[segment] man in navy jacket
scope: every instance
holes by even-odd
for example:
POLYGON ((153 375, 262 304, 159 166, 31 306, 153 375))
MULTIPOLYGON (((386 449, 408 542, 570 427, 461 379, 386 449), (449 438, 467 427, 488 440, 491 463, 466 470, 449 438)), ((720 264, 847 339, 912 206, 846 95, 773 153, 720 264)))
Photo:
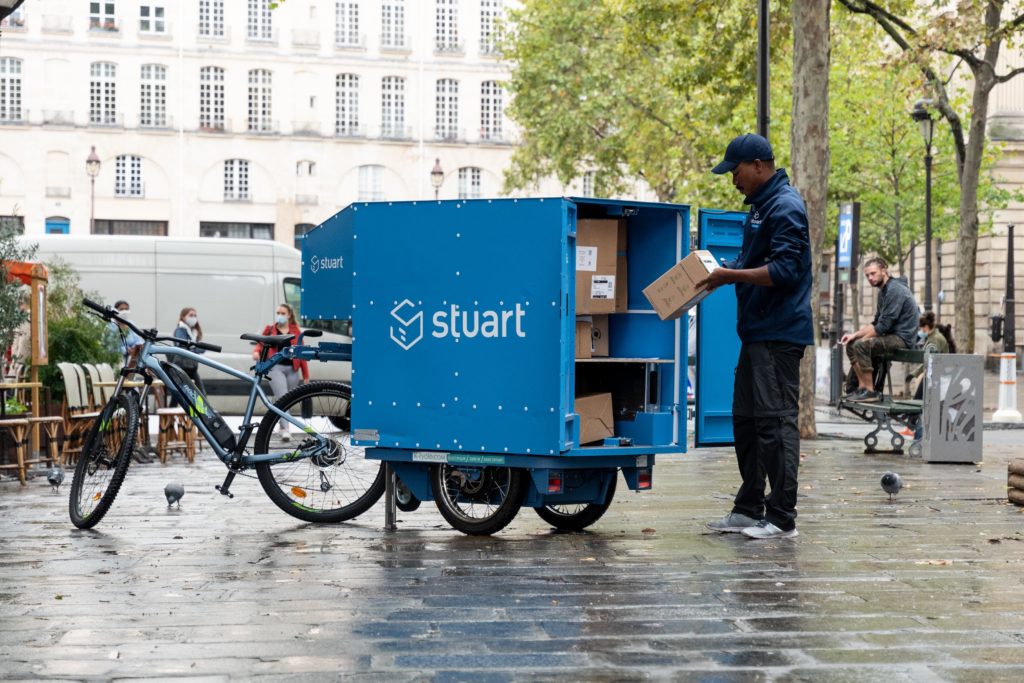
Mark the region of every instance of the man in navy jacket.
POLYGON ((742 247, 738 259, 711 272, 705 283, 711 288, 735 283, 738 306, 737 330, 742 344, 735 375, 733 413, 735 448, 742 482, 730 513, 706 526, 719 532, 738 532, 755 539, 796 537, 797 474, 799 463, 799 433, 797 423, 800 363, 806 346, 813 343, 811 306, 812 268, 806 207, 798 191, 790 185, 785 170, 775 168, 773 151, 766 138, 748 133, 733 140, 727 147, 725 159, 712 170, 717 174, 731 173, 733 184, 751 207, 745 222, 742 247), (771 490, 765 497, 766 477, 771 490))

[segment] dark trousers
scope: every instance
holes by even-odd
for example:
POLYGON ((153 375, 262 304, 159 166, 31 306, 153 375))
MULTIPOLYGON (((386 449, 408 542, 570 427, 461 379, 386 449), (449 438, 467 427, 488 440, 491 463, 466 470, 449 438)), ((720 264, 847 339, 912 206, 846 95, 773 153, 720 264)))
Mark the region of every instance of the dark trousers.
POLYGON ((755 342, 742 344, 735 377, 733 411, 735 447, 742 484, 735 498, 733 511, 758 519, 766 519, 784 531, 795 527, 800 443, 797 422, 799 392, 799 369, 805 346, 781 342, 755 342), (766 477, 772 491, 765 497, 766 477))

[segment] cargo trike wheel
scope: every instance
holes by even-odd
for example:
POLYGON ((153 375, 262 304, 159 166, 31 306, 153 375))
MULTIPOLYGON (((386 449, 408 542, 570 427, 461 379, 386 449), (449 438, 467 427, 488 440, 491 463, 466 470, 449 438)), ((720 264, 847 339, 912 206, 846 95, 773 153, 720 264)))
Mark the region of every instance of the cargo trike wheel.
POLYGON ((535 512, 546 522, 559 530, 578 531, 582 530, 597 522, 605 513, 611 504, 616 489, 617 471, 609 485, 604 503, 551 505, 534 508, 535 512))
POLYGON ((457 530, 470 535, 489 535, 499 531, 509 524, 518 512, 526 492, 526 475, 524 470, 504 467, 475 467, 440 464, 433 467, 430 474, 433 495, 438 509, 444 518, 457 530))

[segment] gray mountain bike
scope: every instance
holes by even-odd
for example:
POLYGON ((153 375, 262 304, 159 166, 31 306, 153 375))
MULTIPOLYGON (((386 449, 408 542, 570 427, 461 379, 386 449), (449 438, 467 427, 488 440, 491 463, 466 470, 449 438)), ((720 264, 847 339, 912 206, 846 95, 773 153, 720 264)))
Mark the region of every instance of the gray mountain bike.
POLYGON ((140 405, 144 405, 153 380, 159 378, 229 471, 217 491, 231 498, 230 486, 237 475, 253 468, 265 492, 280 509, 307 522, 334 523, 352 519, 374 505, 385 491, 384 463, 365 459, 363 449, 352 444, 350 403, 352 389, 345 383, 318 381, 298 386, 272 404, 259 384, 273 366, 294 360, 323 361, 351 360, 351 345, 325 342, 315 346, 302 346, 303 337, 321 336, 318 330, 305 330, 291 347, 292 335, 241 335, 241 339, 263 343, 263 352, 251 376, 193 352, 194 348, 218 352, 222 349, 212 344, 158 335, 156 330, 142 330, 110 308, 86 300, 82 303, 107 321, 114 321, 134 331, 144 340, 134 365, 122 369, 112 396, 90 427, 76 466, 70 493, 70 517, 76 528, 93 528, 107 513, 124 481, 140 425, 140 405), (242 425, 236 435, 190 379, 170 358, 184 357, 251 384, 242 425), (282 422, 298 429, 296 435, 287 442, 271 443, 282 422), (257 399, 268 408, 258 425, 252 419, 257 399), (141 391, 124 386, 129 377, 142 378, 141 391), (251 452, 247 443, 255 430, 255 440, 251 452))

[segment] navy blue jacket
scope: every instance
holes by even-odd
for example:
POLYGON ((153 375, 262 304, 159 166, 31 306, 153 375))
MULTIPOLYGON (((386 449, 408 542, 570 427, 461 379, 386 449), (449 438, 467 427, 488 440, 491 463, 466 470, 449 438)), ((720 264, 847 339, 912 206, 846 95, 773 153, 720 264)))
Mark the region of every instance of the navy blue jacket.
POLYGON ((742 343, 777 341, 806 345, 814 344, 811 306, 812 270, 807 213, 804 202, 798 191, 790 185, 786 171, 780 168, 754 195, 744 201, 752 206, 745 221, 742 247, 739 256, 729 267, 740 269, 753 269, 767 265, 773 286, 769 287, 739 283, 735 284, 738 303, 737 314, 737 330, 742 343))

